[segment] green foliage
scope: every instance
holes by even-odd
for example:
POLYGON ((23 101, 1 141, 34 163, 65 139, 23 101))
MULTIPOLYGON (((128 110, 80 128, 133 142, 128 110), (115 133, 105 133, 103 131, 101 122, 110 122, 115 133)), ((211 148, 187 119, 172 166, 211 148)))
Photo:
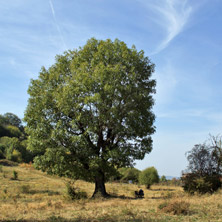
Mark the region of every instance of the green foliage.
POLYGON ((9 134, 8 130, 2 125, 0 123, 0 138, 6 136, 10 135, 9 134))
POLYGON ((14 149, 12 153, 11 158, 12 161, 21 163, 22 161, 22 155, 18 150, 14 149))
POLYGON ((18 161, 17 160, 21 161, 22 159, 20 152, 17 150, 19 150, 20 142, 18 139, 18 138, 3 137, 1 138, 0 139, 0 144, 5 147, 4 151, 6 159, 14 161, 18 161))
POLYGON ((29 162, 33 160, 33 155, 30 151, 26 149, 27 145, 25 140, 21 141, 17 138, 15 137, 9 138, 11 137, 1 137, 0 140, 0 160, 2 156, 2 158, 5 158, 12 161, 19 162, 29 162))
POLYGON ((222 138, 218 136, 217 137, 211 136, 210 137, 211 144, 204 143, 202 144, 198 144, 193 147, 191 151, 187 152, 187 158, 189 163, 187 171, 188 172, 183 174, 182 178, 184 190, 192 194, 196 192, 201 194, 208 193, 213 193, 221 187, 221 180, 220 180, 222 173, 222 138))
POLYGON ((19 138, 22 134, 22 133, 19 129, 18 127, 10 125, 8 125, 5 127, 8 132, 9 137, 15 137, 19 138))
POLYGON ((184 201, 172 201, 168 202, 164 202, 160 204, 158 208, 165 213, 171 213, 175 215, 186 215, 190 213, 190 204, 188 202, 184 201))
POLYGON ((3 116, 4 119, 3 122, 4 125, 11 125, 16 127, 19 128, 21 127, 21 122, 20 118, 16 115, 12 113, 5 113, 3 116))
POLYGON ((5 157, 4 152, 5 154, 5 146, 2 144, 0 144, 0 159, 4 159, 5 157))
POLYGON ((0 115, 0 138, 5 136, 12 137, 20 137, 22 134, 24 130, 23 125, 22 127, 21 120, 15 114, 11 113, 7 113, 3 115, 0 115))
POLYGON ((72 181, 66 183, 66 190, 65 197, 70 200, 84 199, 87 198, 87 193, 79 190, 80 189, 75 188, 74 183, 75 182, 70 182, 72 181))
POLYGON ((135 183, 137 183, 139 179, 140 170, 139 170, 135 168, 120 168, 119 171, 121 175, 121 176, 120 180, 124 182, 133 181, 135 183))
POLYGON ((150 167, 146 169, 141 172, 139 176, 139 183, 145 185, 146 185, 147 189, 149 189, 152 184, 160 182, 159 181, 159 176, 157 171, 154 167, 150 167))
POLYGON ((30 96, 24 119, 27 123, 26 131, 29 135, 28 148, 39 154, 34 163, 38 168, 53 174, 63 175, 73 178, 81 178, 94 181, 96 177, 100 177, 99 181, 105 181, 111 176, 116 174, 118 168, 132 165, 136 159, 141 159, 152 150, 152 140, 151 135, 156 131, 153 125, 155 117, 152 111, 154 102, 152 95, 155 91, 156 82, 150 78, 154 70, 154 66, 142 51, 137 51, 135 47, 128 48, 126 44, 118 40, 112 40, 100 41, 93 38, 88 41, 86 45, 78 50, 65 52, 64 55, 57 56, 55 64, 48 69, 42 68, 38 79, 32 80, 28 92, 30 96))
POLYGON ((13 177, 12 178, 13 180, 17 180, 18 178, 18 172, 14 170, 13 173, 13 177))
POLYGON ((163 176, 165 175, 161 176, 160 181, 161 182, 166 182, 167 180, 165 176, 163 176))
POLYGON ((182 179, 184 191, 185 191, 191 194, 197 193, 202 194, 208 193, 212 193, 218 190, 221 186, 220 176, 219 175, 215 175, 209 176, 210 175, 201 176, 194 173, 190 173, 183 176, 182 179))
POLYGON ((24 128, 21 123, 21 121, 15 114, 11 113, 7 113, 3 115, 0 115, 0 159, 6 159, 18 162, 29 162, 33 160, 33 154, 29 151, 25 148, 27 148, 26 136, 24 132, 24 128))

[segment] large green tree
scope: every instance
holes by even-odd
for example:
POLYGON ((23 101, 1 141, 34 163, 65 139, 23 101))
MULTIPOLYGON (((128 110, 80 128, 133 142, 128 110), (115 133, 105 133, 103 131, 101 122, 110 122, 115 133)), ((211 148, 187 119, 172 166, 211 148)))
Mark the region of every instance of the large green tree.
POLYGON ((39 152, 39 156, 35 158, 35 163, 38 168, 53 174, 75 178, 81 178, 95 182, 95 190, 93 195, 100 193, 106 197, 105 181, 116 172, 119 167, 132 166, 134 160, 141 159, 152 150, 152 140, 151 135, 156 131, 153 125, 155 118, 152 109, 154 102, 153 98, 156 82, 150 77, 154 71, 154 64, 145 56, 143 51, 137 51, 135 47, 129 48, 124 42, 117 40, 113 41, 109 40, 102 41, 91 38, 84 47, 72 51, 68 51, 61 55, 56 57, 56 62, 48 69, 42 68, 37 80, 32 80, 28 92, 30 96, 24 119, 27 123, 26 129, 29 136, 28 145, 29 149, 39 152))

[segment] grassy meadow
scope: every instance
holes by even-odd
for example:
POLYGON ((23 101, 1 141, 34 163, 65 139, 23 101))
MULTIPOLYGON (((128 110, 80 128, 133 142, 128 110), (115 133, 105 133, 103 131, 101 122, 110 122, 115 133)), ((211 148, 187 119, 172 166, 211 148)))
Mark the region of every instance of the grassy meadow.
POLYGON ((190 196, 183 192, 181 187, 153 185, 149 191, 142 186, 140 187, 144 190, 145 196, 143 199, 136 199, 134 196, 134 191, 140 188, 138 185, 131 184, 111 183, 106 184, 107 192, 113 196, 106 199, 101 198, 93 199, 90 198, 94 190, 94 184, 81 181, 76 181, 74 186, 87 193, 88 198, 72 201, 66 198, 65 194, 66 188, 66 179, 48 175, 42 172, 36 170, 30 165, 26 164, 22 164, 18 166, 1 166, 0 171, 0 222, 13 221, 47 221, 51 222, 58 221, 70 222, 75 221, 130 221, 134 222, 145 221, 157 222, 164 221, 222 221, 222 192, 221 190, 212 195, 208 195, 198 196, 199 195, 190 196), (13 171, 18 173, 16 180, 13 171))

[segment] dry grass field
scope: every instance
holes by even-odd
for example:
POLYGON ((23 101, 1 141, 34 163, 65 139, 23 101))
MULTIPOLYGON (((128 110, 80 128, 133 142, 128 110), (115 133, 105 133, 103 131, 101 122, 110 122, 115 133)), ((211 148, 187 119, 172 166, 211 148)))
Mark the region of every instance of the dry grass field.
POLYGON ((144 186, 145 196, 143 199, 136 199, 134 196, 134 191, 140 188, 136 185, 131 184, 109 183, 106 184, 107 190, 113 196, 106 199, 101 198, 95 199, 90 198, 94 189, 94 184, 89 183, 82 181, 76 181, 75 186, 87 193, 88 198, 84 199, 71 201, 65 198, 66 185, 65 184, 65 179, 47 175, 39 171, 35 170, 31 165, 24 165, 17 166, 2 166, 0 173, 0 221, 47 221, 51 222, 58 221, 68 222, 81 221, 130 221, 134 222, 145 221, 155 222, 166 221, 222 221, 222 190, 212 195, 197 196, 199 195, 190 196, 184 193, 181 187, 163 186, 152 186, 150 190, 146 190, 144 186), (18 179, 13 181, 13 171, 18 171, 18 179))

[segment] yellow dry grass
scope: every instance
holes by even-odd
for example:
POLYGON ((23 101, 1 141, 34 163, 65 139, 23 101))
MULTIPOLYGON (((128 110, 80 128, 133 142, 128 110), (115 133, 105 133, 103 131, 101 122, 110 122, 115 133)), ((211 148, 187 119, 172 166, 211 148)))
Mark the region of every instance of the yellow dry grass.
POLYGON ((87 192, 88 198, 80 200, 70 201, 64 198, 66 179, 48 175, 34 169, 29 165, 23 165, 16 167, 9 167, 3 166, 3 172, 0 172, 0 221, 61 221, 65 222, 82 221, 147 221, 155 222, 166 221, 222 221, 222 190, 212 195, 195 196, 190 196, 183 192, 182 187, 162 186, 155 185, 151 187, 151 191, 142 186, 146 198, 140 199, 134 199, 134 191, 139 189, 138 185, 131 184, 111 183, 107 183, 106 186, 108 193, 112 194, 113 198, 103 199, 90 199, 94 189, 94 184, 81 181, 76 181, 75 185, 81 190, 87 192), (158 207, 164 203, 179 203, 183 200, 190 205, 189 210, 187 215, 173 215, 173 213, 165 213, 158 207), (12 180, 14 170, 18 171, 18 180, 12 180))

